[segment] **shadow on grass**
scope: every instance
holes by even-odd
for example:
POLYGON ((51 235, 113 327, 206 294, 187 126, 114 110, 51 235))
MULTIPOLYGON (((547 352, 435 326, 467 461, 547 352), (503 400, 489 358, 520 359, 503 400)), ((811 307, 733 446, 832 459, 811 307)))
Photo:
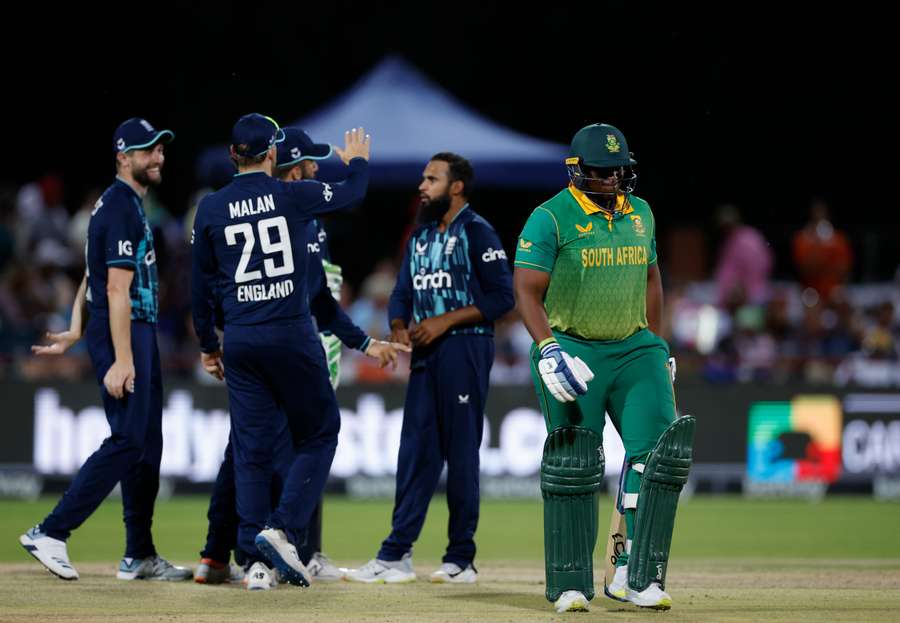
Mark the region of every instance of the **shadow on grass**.
POLYGON ((539 591, 532 592, 505 592, 485 590, 466 592, 456 592, 444 595, 438 595, 438 598, 443 599, 470 602, 477 602, 524 610, 544 612, 552 612, 552 604, 546 600, 541 587, 539 591))

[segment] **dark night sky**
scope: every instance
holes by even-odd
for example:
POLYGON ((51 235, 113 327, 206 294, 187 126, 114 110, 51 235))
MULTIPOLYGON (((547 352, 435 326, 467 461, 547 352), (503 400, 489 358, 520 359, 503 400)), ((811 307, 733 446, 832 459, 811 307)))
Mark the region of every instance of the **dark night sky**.
MULTIPOLYGON (((52 170, 63 173, 72 205, 90 186, 104 186, 112 175, 111 132, 122 119, 139 114, 179 135, 169 151, 163 197, 174 212, 183 212, 193 185, 193 161, 200 147, 225 140, 236 117, 255 110, 286 120, 298 118, 334 98, 390 52, 402 55, 466 104, 499 123, 542 138, 567 143, 576 130, 589 122, 604 121, 622 128, 640 163, 638 194, 650 200, 661 228, 686 222, 709 226, 713 208, 723 200, 738 202, 747 220, 774 235, 803 224, 810 195, 823 194, 833 202, 836 222, 854 231, 884 231, 883 223, 897 223, 896 211, 879 207, 889 191, 889 176, 878 173, 876 154, 888 131, 887 85, 897 72, 889 68, 888 38, 879 31, 877 15, 858 25, 846 18, 822 20, 807 15, 793 23, 780 13, 766 13, 754 4, 754 14, 707 12, 703 15, 642 15, 621 8, 624 3, 585 3, 525 9, 518 3, 363 3, 341 2, 300 3, 285 13, 284 3, 243 5, 177 3, 174 28, 150 44, 85 62, 63 59, 73 71, 22 72, 18 99, 7 103, 6 139, 20 144, 22 157, 4 159, 5 178, 18 184, 52 170), (58 135, 77 137, 78 150, 46 148, 60 143, 58 135), (866 205, 864 222, 858 219, 863 195, 883 198, 866 205), (48 118, 65 128, 44 132, 48 118)), ((488 218, 508 220, 503 240, 510 243, 528 212, 545 194, 483 192, 479 199, 488 218)), ((377 203, 401 203, 384 228, 403 222, 407 191, 376 196, 377 203)), ((372 226, 372 218, 356 215, 356 221, 372 226)))

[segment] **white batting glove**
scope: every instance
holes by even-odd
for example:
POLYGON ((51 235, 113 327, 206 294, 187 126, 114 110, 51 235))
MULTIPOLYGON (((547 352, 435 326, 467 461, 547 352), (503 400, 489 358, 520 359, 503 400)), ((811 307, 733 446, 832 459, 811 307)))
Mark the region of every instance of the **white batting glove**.
POLYGON ((587 365, 578 357, 574 358, 563 352, 557 342, 553 341, 544 345, 541 349, 541 357, 538 363, 538 368, 543 382, 555 399, 561 402, 570 402, 587 392, 587 383, 593 379, 594 375, 587 365))

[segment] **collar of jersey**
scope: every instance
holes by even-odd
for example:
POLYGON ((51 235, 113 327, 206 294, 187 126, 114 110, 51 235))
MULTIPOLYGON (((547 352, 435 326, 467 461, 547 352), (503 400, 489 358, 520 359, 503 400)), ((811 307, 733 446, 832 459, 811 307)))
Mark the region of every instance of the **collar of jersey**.
POLYGON ((573 184, 569 183, 568 190, 587 216, 600 212, 608 221, 611 221, 619 216, 633 212, 633 208, 628 200, 626 195, 622 194, 617 194, 616 201, 617 212, 611 213, 598 206, 586 196, 586 194, 578 190, 573 184))
POLYGON ((235 173, 232 178, 240 178, 247 177, 253 175, 259 174, 264 175, 268 175, 264 171, 259 170, 255 171, 251 171, 242 173, 235 173))
POLYGON ((451 224, 460 217, 460 216, 469 206, 468 201, 453 218, 448 225, 448 230, 450 225, 451 224))
POLYGON ((117 175, 115 177, 116 181, 122 185, 142 203, 142 198, 134 188, 127 182, 122 178, 117 175))

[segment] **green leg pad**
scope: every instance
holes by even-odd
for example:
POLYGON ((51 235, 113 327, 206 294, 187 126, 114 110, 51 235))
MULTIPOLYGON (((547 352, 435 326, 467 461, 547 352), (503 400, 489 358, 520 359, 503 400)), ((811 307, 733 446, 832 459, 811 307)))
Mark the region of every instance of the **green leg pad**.
POLYGON ((643 474, 635 515, 635 525, 628 565, 628 584, 631 589, 641 591, 647 588, 651 582, 659 582, 664 589, 670 547, 679 495, 687 481, 692 459, 692 451, 695 426, 695 419, 691 416, 685 416, 675 420, 661 436, 648 459, 643 474))
POLYGON ((597 540, 598 522, 598 496, 604 472, 604 461, 601 436, 593 430, 581 427, 569 426, 552 430, 546 439, 541 467, 541 486, 544 503, 544 526, 547 599, 553 602, 566 590, 580 590, 589 601, 594 595, 593 570, 593 551, 597 540))

